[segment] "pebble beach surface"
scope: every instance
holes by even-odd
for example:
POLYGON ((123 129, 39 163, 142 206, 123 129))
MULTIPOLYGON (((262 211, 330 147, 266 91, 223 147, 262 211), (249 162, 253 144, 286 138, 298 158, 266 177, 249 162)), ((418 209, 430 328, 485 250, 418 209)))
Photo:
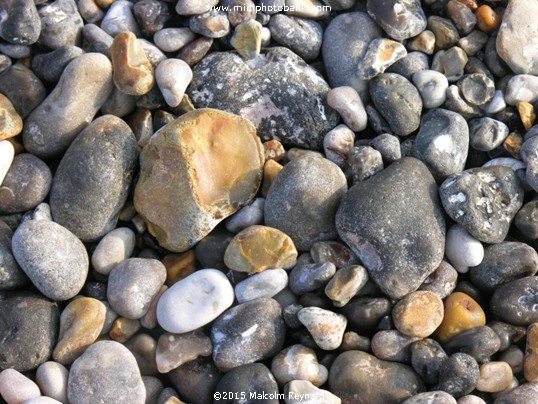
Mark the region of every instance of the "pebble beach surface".
POLYGON ((0 0, 0 403, 15 404, 538 404, 538 0, 0 0))

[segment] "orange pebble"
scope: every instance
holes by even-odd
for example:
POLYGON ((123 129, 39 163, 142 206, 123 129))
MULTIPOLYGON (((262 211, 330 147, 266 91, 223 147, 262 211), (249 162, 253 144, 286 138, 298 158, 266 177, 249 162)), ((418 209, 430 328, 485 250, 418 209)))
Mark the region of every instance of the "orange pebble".
POLYGON ((481 5, 475 13, 477 20, 477 24, 478 28, 484 32, 488 33, 493 31, 499 27, 501 23, 501 19, 497 13, 488 5, 481 5))
POLYGON ((462 332, 472 328, 485 325, 486 321, 485 313, 479 304, 469 296, 461 292, 454 292, 447 297, 444 302, 444 317, 442 322, 435 332, 435 334, 440 342, 443 343, 462 332))

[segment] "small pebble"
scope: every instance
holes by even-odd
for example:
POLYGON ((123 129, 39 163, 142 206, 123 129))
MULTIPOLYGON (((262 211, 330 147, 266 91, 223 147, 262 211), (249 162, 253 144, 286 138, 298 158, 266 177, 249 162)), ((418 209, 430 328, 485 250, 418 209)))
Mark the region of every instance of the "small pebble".
POLYGON ((371 341, 371 345, 372 353, 379 359, 388 361, 408 363, 411 357, 411 345, 420 338, 405 335, 394 329, 390 329, 388 330, 382 330, 375 333, 371 341))
POLYGON ((517 107, 521 121, 526 131, 530 130, 534 123, 536 119, 536 115, 535 114, 533 105, 527 102, 518 102, 517 107))
POLYGON ((445 350, 450 354, 457 352, 462 352, 471 356, 480 364, 490 362, 491 356, 499 351, 501 344, 500 338, 494 330, 487 326, 479 326, 467 330, 460 333, 451 338, 450 340, 444 343, 445 350))
POLYGON ((458 278, 458 273, 447 261, 442 261, 438 268, 427 277, 419 289, 434 292, 442 299, 446 298, 455 289, 458 278))
POLYGON ((485 116, 484 118, 474 119, 469 122, 469 127, 470 143, 473 148, 480 151, 490 151, 501 145, 509 134, 509 129, 507 125, 500 121, 485 116))
POLYGON ((330 311, 315 307, 305 307, 298 312, 298 319, 308 330, 314 339, 319 348, 326 350, 335 350, 341 345, 343 336, 347 323, 346 317, 330 311))
POLYGON ((232 233, 236 234, 249 227, 255 225, 259 225, 263 224, 265 199, 263 198, 255 198, 250 204, 242 208, 233 215, 226 219, 225 224, 226 229, 232 233))
POLYGON ((442 322, 436 331, 436 336, 440 342, 444 343, 456 335, 466 330, 476 327, 485 325, 486 320, 484 311, 476 301, 469 296, 461 292, 454 292, 444 300, 444 316, 442 322))
MULTIPOLYGON (((17 136, 21 132, 23 127, 23 123, 21 118, 8 98, 2 94, 0 94, 0 141, 17 136)), ((0 179, 0 184, 2 182, 0 179)))
POLYGON ((41 19, 41 32, 39 38, 40 44, 52 49, 56 49, 66 45, 79 45, 82 38, 82 33, 83 21, 80 15, 76 4, 74 0, 57 0, 49 4, 39 8, 38 12, 41 19))
POLYGON ((309 62, 314 60, 318 57, 322 43, 323 30, 320 24, 313 20, 295 17, 291 17, 284 14, 276 14, 271 18, 268 26, 271 34, 271 38, 278 43, 289 48, 306 61, 309 62))
POLYGON ((167 24, 170 19, 169 9, 166 3, 156 0, 142 0, 133 5, 133 13, 143 34, 148 35, 153 34, 162 29, 167 24))
POLYGON ((327 103, 338 112, 349 129, 355 132, 361 132, 366 128, 367 122, 367 115, 360 97, 356 91, 351 87, 344 86, 331 89, 327 95, 327 103))
POLYGON ((505 92, 504 97, 507 104, 516 106, 520 102, 526 102, 533 103, 538 100, 538 77, 527 74, 520 74, 512 77, 508 82, 505 92))
POLYGON ((67 403, 67 395, 68 369, 56 362, 49 361, 43 363, 37 368, 36 375, 36 382, 42 394, 52 398, 62 403, 67 403))
POLYGON ((484 33, 477 30, 474 30, 465 37, 462 37, 458 42, 458 46, 463 49, 468 56, 474 56, 480 51, 484 49, 487 43, 488 39, 488 35, 484 33))
POLYGON ((162 51, 167 52, 174 52, 178 51, 188 44, 192 42, 197 36, 188 28, 165 28, 156 32, 153 37, 154 42, 162 51))
POLYGON ((396 40, 399 41, 413 37, 421 33, 426 27, 426 19, 420 3, 418 0, 407 1, 403 0, 391 0, 387 3, 381 3, 374 0, 368 0, 367 5, 368 14, 387 32, 387 34, 396 40))
POLYGON ((440 107, 446 100, 446 91, 449 85, 448 81, 444 74, 431 70, 417 71, 413 76, 413 82, 420 93, 423 102, 424 108, 431 109, 440 107))
POLYGON ((395 327, 404 334, 408 336, 425 338, 432 334, 442 322, 444 313, 442 301, 439 296, 432 292, 426 291, 417 291, 409 294, 397 303, 394 307, 392 315, 395 327))
POLYGON ((473 237, 459 224, 454 225, 448 230, 446 240, 445 254, 452 264, 460 273, 464 273, 468 272, 469 268, 479 265, 482 261, 484 257, 484 248, 480 242, 473 237))
POLYGON ((171 370, 176 368, 201 356, 210 356, 213 348, 210 338, 200 331, 193 331, 193 332, 181 334, 175 334, 165 333, 160 336, 155 355, 157 367, 160 373, 167 373, 171 370))
POLYGON ((511 385, 513 376, 511 367, 506 362, 498 361, 491 361, 493 362, 486 363, 480 366, 480 377, 476 386, 477 391, 494 393, 501 392, 506 389, 511 385))
POLYGON ((429 338, 425 338, 414 342, 410 344, 411 360, 411 364, 413 368, 422 378, 426 383, 435 385, 439 380, 439 374, 442 364, 448 359, 448 355, 437 341, 429 338))
POLYGON ((326 367, 318 363, 315 351, 300 344, 296 344, 285 349, 274 357, 271 364, 271 370, 277 381, 280 385, 284 385, 295 380, 304 380, 309 382, 318 387, 324 384, 328 378, 328 371, 326 367))
POLYGON ((335 265, 337 269, 352 265, 357 264, 358 260, 354 253, 345 245, 336 241, 322 241, 314 243, 310 251, 311 258, 314 262, 319 263, 331 262, 335 265))
POLYGON ((211 9, 210 11, 204 10, 204 14, 199 14, 190 18, 190 28, 193 32, 211 38, 220 38, 226 36, 230 31, 230 24, 227 16, 224 11, 216 9, 211 9))
POLYGON ((383 38, 377 38, 370 43, 363 58, 359 63, 358 68, 358 77, 363 80, 368 80, 384 72, 389 67, 399 60, 403 58, 408 54, 404 46, 398 42, 383 38))
POLYGON ((4 180, 9 171, 12 164, 14 158, 15 152, 13 145, 9 141, 1 140, 0 143, 0 186, 2 186, 4 180))
POLYGON ((349 157, 347 163, 348 169, 347 171, 352 178, 354 184, 360 181, 366 180, 384 169, 382 156, 380 152, 369 146, 360 146, 358 147, 354 147, 354 152, 349 157))
POLYGON ((452 22, 448 19, 437 16, 430 16, 428 19, 427 26, 428 30, 430 30, 434 33, 436 41, 435 40, 436 48, 444 50, 448 49, 457 44, 460 38, 460 36, 457 29, 452 22))
POLYGON ((109 4, 110 6, 100 25, 103 30, 108 34, 114 37, 121 33, 130 32, 136 36, 140 36, 140 29, 133 13, 133 3, 125 0, 115 0, 109 4))
POLYGON ((120 343, 124 343, 132 337, 140 330, 141 326, 140 322, 135 319, 131 319, 120 317, 115 319, 111 326, 108 334, 111 340, 116 341, 120 343))
POLYGON ((247 301, 256 299, 262 297, 273 297, 287 286, 288 282, 288 273, 282 269, 269 269, 259 273, 255 274, 240 282, 234 287, 236 299, 239 303, 243 303, 247 301))
POLYGON ((368 274, 365 268, 359 265, 354 265, 338 269, 324 289, 326 296, 332 300, 335 307, 343 307, 362 289, 368 280, 368 274))
POLYGON ((338 165, 340 168, 344 167, 346 160, 354 151, 355 134, 350 128, 345 125, 341 124, 330 131, 325 135, 323 143, 324 152, 327 159, 338 165))
POLYGON ((259 56, 261 47, 261 34, 262 26, 257 20, 249 20, 240 24, 235 28, 234 33, 230 41, 230 43, 246 61, 257 58, 259 56))
POLYGON ((475 26, 477 22, 477 18, 471 10, 470 8, 456 0, 450 0, 447 6, 447 12, 449 16, 456 26, 461 34, 466 35, 472 31, 475 26))
POLYGON ((420 34, 413 38, 408 41, 406 45, 408 50, 413 51, 417 51, 422 52, 428 55, 432 55, 434 53, 435 43, 435 35, 432 31, 428 30, 423 30, 420 34))
POLYGON ((177 107, 181 102, 184 97, 185 91, 192 79, 192 70, 183 60, 177 59, 170 59, 160 62, 155 71, 155 79, 167 104, 171 107, 177 107))
POLYGON ((495 93, 495 86, 493 81, 483 74, 475 73, 466 76, 458 82, 458 86, 462 94, 467 101, 473 105, 482 106, 490 101, 493 97, 495 93))
POLYGON ((33 398, 39 397, 41 394, 38 386, 33 381, 14 369, 4 369, 0 374, 0 394, 8 404, 17 404, 33 398))
POLYGON ((120 228, 117 228, 109 233, 101 239, 94 251, 91 259, 92 267, 99 273, 107 276, 115 266, 124 260, 130 257, 133 252, 135 245, 135 234, 131 229, 124 227, 120 228))
POLYGON ((439 376, 439 384, 435 388, 446 392, 457 398, 468 394, 474 390, 479 382, 480 374, 479 367, 476 361, 469 355, 462 353, 455 353, 448 358, 441 366, 439 376))
POLYGON ((491 312, 501 320, 514 325, 519 325, 526 326, 538 321, 538 314, 535 309, 537 303, 536 296, 538 296, 538 277, 533 276, 529 276, 514 280, 498 287, 493 294, 490 301, 490 306, 491 312))
POLYGON ((289 286, 291 291, 296 295, 300 295, 311 292, 324 286, 334 275, 336 271, 336 268, 334 264, 329 262, 323 263, 299 263, 291 270, 289 277, 289 286))

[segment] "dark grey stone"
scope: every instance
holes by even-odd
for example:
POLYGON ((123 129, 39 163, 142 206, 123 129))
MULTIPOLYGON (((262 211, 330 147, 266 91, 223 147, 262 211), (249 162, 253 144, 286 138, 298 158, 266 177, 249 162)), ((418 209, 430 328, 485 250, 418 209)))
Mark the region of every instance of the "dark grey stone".
POLYGON ((35 5, 33 0, 3 0, 0 4, 0 15, 2 15, 0 23, 0 37, 9 42, 16 45, 30 45, 34 43, 38 40, 41 30, 41 22, 35 5))
POLYGON ((474 119, 469 122, 470 140, 471 147, 480 151, 490 151, 501 145, 509 134, 509 129, 507 125, 500 121, 485 116, 484 118, 474 119))
POLYGON ((421 340, 413 342, 410 347, 411 351, 411 363, 413 368, 422 378, 427 384, 434 384, 438 383, 440 370, 443 363, 449 357, 442 347, 435 339, 425 338, 421 340))
POLYGON ((267 196, 264 208, 266 226, 274 227, 282 231, 291 237, 297 249, 301 251, 308 251, 315 242, 334 239, 337 234, 334 222, 335 215, 341 200, 347 190, 347 183, 344 174, 337 165, 325 158, 305 156, 293 160, 284 166, 272 185, 267 196))
POLYGON ((371 341, 371 348, 372 352, 378 359, 396 362, 410 363, 411 357, 411 345, 420 338, 405 335, 394 329, 378 331, 373 337, 371 341))
POLYGON ((67 45, 79 45, 82 38, 82 33, 83 21, 78 11, 78 7, 74 0, 57 0, 39 9, 39 15, 41 19, 42 30, 39 39, 40 44, 50 48, 55 49, 67 45))
POLYGON ((441 390, 446 392, 457 398, 464 396, 474 390, 478 382, 480 376, 479 369, 479 365, 473 357, 464 353, 455 353, 445 360, 441 366, 439 374, 439 384, 433 388, 436 390, 441 390))
POLYGON ((168 377, 173 385, 178 391, 183 399, 190 403, 213 404, 213 394, 218 383, 222 375, 220 371, 215 365, 211 358, 201 357, 181 366, 169 372, 168 377))
POLYGON ((370 85, 370 95, 376 108, 387 121, 394 134, 401 136, 407 136, 419 128, 421 115, 423 104, 419 93, 415 86, 404 77, 398 74, 392 73, 385 73, 378 76, 371 80, 370 85))
POLYGON ((538 402, 538 383, 525 383, 503 394, 494 401, 493 404, 521 404, 538 402))
POLYGON ((58 336, 60 313, 57 305, 38 294, 22 292, 6 292, 0 294, 0 339, 2 343, 0 351, 0 370, 11 368, 24 372, 35 368, 50 358, 58 336))
POLYGON ((327 262, 323 263, 299 264, 294 267, 290 273, 289 280, 289 286, 292 292, 297 295, 301 295, 318 289, 325 285, 334 275, 336 271, 336 267, 333 263, 327 262))
POLYGON ((95 24, 85 24, 82 30, 83 35, 85 39, 88 43, 90 47, 91 51, 103 54, 107 56, 109 55, 109 50, 111 46, 113 41, 113 37, 111 36, 95 24))
POLYGON ((412 158, 405 158, 395 162, 385 169, 368 180, 359 183, 352 187, 344 197, 336 216, 336 226, 340 236, 360 259, 368 270, 371 277, 383 292, 394 298, 400 298, 417 289, 422 283, 440 264, 444 253, 445 235, 445 224, 437 193, 435 181, 426 166, 419 160, 412 158))
POLYGON ((487 326, 480 326, 469 329, 458 334, 445 343, 444 347, 448 354, 452 354, 458 352, 462 352, 471 356, 480 364, 489 362, 491 356, 500 350, 501 343, 500 339, 493 329, 487 326))
POLYGON ((517 343, 522 340, 526 333, 526 327, 516 326, 504 322, 496 321, 492 321, 487 324, 497 335, 500 341, 499 351, 503 352, 507 350, 512 345, 517 343))
POLYGON ((77 136, 65 154, 56 172, 51 192, 50 204, 54 220, 67 228, 84 241, 94 241, 102 237, 116 226, 119 214, 126 200, 136 161, 136 140, 131 130, 125 122, 115 116, 107 115, 95 120, 77 136))
POLYGON ((217 52, 208 55, 193 68, 193 79, 188 89, 188 94, 197 108, 210 107, 241 115, 253 122, 264 142, 277 137, 284 145, 315 149, 321 149, 324 135, 338 123, 338 113, 327 105, 326 100, 329 87, 320 75, 290 50, 280 47, 272 47, 252 62, 246 62, 237 54, 230 52, 217 52))
POLYGON ((462 116, 457 113, 443 109, 433 109, 425 114, 422 118, 419 131, 415 139, 413 152, 415 156, 423 161, 428 167, 437 180, 442 180, 449 176, 460 172, 464 169, 468 153, 469 141, 469 129, 466 121, 462 116))
POLYGON ((359 333, 363 333, 369 335, 376 331, 378 325, 382 318, 390 314, 392 308, 389 299, 381 297, 360 297, 352 300, 342 308, 342 314, 344 314, 348 320, 348 323, 351 328, 359 333))
POLYGON ((458 81, 457 85, 466 101, 473 105, 482 106, 489 102, 493 97, 495 93, 495 85, 493 81, 484 74, 474 73, 465 76, 458 81))
POLYGON ((455 221, 463 226, 472 236, 485 243, 499 243, 503 241, 507 234, 512 220, 523 203, 524 192, 520 180, 512 169, 501 166, 494 166, 483 168, 473 168, 446 179, 441 186, 439 190, 441 200, 446 213, 455 221))
POLYGON ((82 49, 78 47, 70 45, 65 45, 49 53, 36 55, 32 60, 32 69, 42 80, 50 82, 56 82, 59 80, 64 69, 72 60, 84 53, 82 49))
POLYGON ((279 400, 275 397, 279 390, 278 385, 271 371, 264 365, 260 363, 252 363, 235 368, 225 374, 218 384, 215 391, 221 393, 222 400, 218 400, 219 403, 230 404, 238 403, 251 404, 278 404, 279 400), (256 398, 257 394, 262 392, 269 394, 273 394, 275 398, 256 398))
POLYGON ((44 85, 32 71, 21 64, 16 64, 6 69, 0 76, 0 87, 1 91, 12 103, 15 109, 24 120, 47 96, 47 92, 44 85))
POLYGON ((201 264, 202 268, 214 268, 224 270, 227 268, 224 262, 224 256, 226 249, 233 238, 234 234, 229 232, 224 229, 218 227, 199 242, 195 248, 195 254, 198 261, 201 264))
POLYGON ((271 18, 268 26, 271 32, 271 38, 281 45, 290 49, 306 61, 309 62, 316 59, 319 54, 322 43, 323 31, 319 23, 309 19, 295 17, 282 14, 277 14, 271 18))
POLYGON ((141 0, 134 5, 133 9, 133 13, 143 34, 147 35, 151 35, 164 28, 165 24, 170 20, 170 16, 168 4, 162 1, 156 0, 141 0))
POLYGON ((419 0, 368 0, 367 5, 368 13, 385 31, 391 37, 399 41, 413 37, 421 33, 426 28, 427 22, 419 0))
POLYGON ((407 80, 411 81, 413 75, 417 72, 427 70, 430 68, 428 56, 421 52, 409 52, 405 57, 397 61, 387 69, 386 73, 396 73, 404 76, 407 80))
POLYGON ((538 200, 533 200, 524 205, 517 213, 515 219, 515 224, 519 231, 526 237, 530 239, 538 239, 538 200))
POLYGON ((25 274, 21 269, 13 256, 11 247, 12 243, 12 237, 13 233, 9 226, 0 220, 0 291, 20 288, 28 283, 28 279, 25 274))
POLYGON ((538 277, 534 276, 529 276, 512 281, 497 288, 493 294, 490 301, 490 306, 491 312, 501 320, 511 324, 525 326, 538 321, 538 287, 538 277))
POLYGON ((398 137, 390 134, 386 133, 378 136, 371 140, 370 145, 381 153, 384 162, 391 163, 401 158, 400 142, 398 137))

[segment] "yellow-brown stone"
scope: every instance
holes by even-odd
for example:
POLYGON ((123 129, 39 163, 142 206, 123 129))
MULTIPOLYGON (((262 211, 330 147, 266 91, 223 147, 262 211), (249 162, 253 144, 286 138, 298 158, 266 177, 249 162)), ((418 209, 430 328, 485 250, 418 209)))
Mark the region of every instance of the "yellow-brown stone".
POLYGON ((538 323, 534 323, 528 326, 527 333, 526 348, 523 366, 524 370, 524 375, 525 379, 529 382, 538 382, 538 323))
POLYGON ((171 286, 178 281, 185 278, 191 274, 196 270, 196 259, 194 250, 190 250, 182 254, 171 254, 163 257, 162 262, 166 269, 167 275, 165 283, 167 286, 171 286))
POLYGON ((414 337, 424 338, 430 336, 439 326, 443 320, 444 311, 442 299, 435 293, 428 291, 416 291, 407 295, 395 305, 392 315, 395 327, 403 334, 414 337))
POLYGON ((184 252, 203 238, 220 222, 248 203, 256 194, 262 179, 264 159, 263 146, 251 122, 240 116, 213 109, 199 109, 183 115, 161 129, 152 137, 140 154, 141 174, 135 190, 134 203, 137 210, 147 223, 149 232, 155 236, 162 246, 173 252, 184 252))
POLYGON ((261 194, 264 197, 266 197, 272 184, 280 172, 284 167, 274 160, 267 160, 263 168, 263 181, 262 185, 261 194))
POLYGON ((261 39, 262 25, 257 21, 252 19, 244 22, 236 26, 232 37, 230 43, 245 60, 255 59, 260 54, 261 46, 261 39))
POLYGON ((517 132, 511 132, 505 141, 503 145, 506 151, 511 154, 511 156, 521 161, 521 156, 520 152, 524 141, 523 137, 517 132))
POLYGON ((11 138, 20 134, 23 128, 23 124, 22 120, 20 116, 16 111, 10 100, 7 97, 0 93, 0 140, 5 140, 11 138))
POLYGON ((517 106, 521 121, 526 131, 530 130, 530 129, 534 124, 536 117, 533 105, 527 102, 518 102, 517 106))
POLYGON ((504 391, 506 389, 511 386, 513 375, 512 369, 508 363, 503 361, 494 361, 487 363, 480 366, 480 377, 476 389, 483 392, 495 393, 504 391))
POLYGON ((247 228, 236 235, 229 244, 225 252, 224 261, 227 267, 234 270, 251 274, 263 271, 272 268, 281 268, 288 269, 295 265, 298 253, 291 238, 281 231, 271 227, 255 225, 247 228))
POLYGON ((140 96, 149 92, 154 84, 154 75, 153 68, 140 43, 134 34, 130 32, 122 32, 115 37, 110 50, 110 56, 112 61, 113 71, 113 79, 116 86, 120 91, 126 94, 136 96, 140 96))
POLYGON ((68 304, 63 311, 60 318, 60 326, 59 339, 52 356, 54 360, 64 365, 69 365, 79 357, 92 344, 96 341, 99 336, 104 324, 106 316, 106 306, 97 299, 86 297, 81 297, 68 304))
POLYGON ((263 144, 266 162, 268 160, 280 161, 284 157, 286 152, 281 142, 277 140, 271 140, 264 143, 263 144))
POLYGON ((454 292, 447 297, 444 302, 444 317, 442 323, 435 332, 437 338, 442 344, 462 332, 469 329, 485 325, 486 319, 484 311, 476 301, 466 294, 461 292, 454 292))
POLYGON ((497 13, 488 5, 482 5, 476 10, 475 15, 477 19, 477 24, 478 28, 484 32, 489 33, 495 30, 499 27, 501 23, 501 19, 497 13))
POLYGON ((123 343, 127 341, 139 331, 141 327, 139 320, 131 319, 121 317, 116 319, 113 323, 111 328, 109 332, 109 336, 111 339, 121 343, 123 343))

